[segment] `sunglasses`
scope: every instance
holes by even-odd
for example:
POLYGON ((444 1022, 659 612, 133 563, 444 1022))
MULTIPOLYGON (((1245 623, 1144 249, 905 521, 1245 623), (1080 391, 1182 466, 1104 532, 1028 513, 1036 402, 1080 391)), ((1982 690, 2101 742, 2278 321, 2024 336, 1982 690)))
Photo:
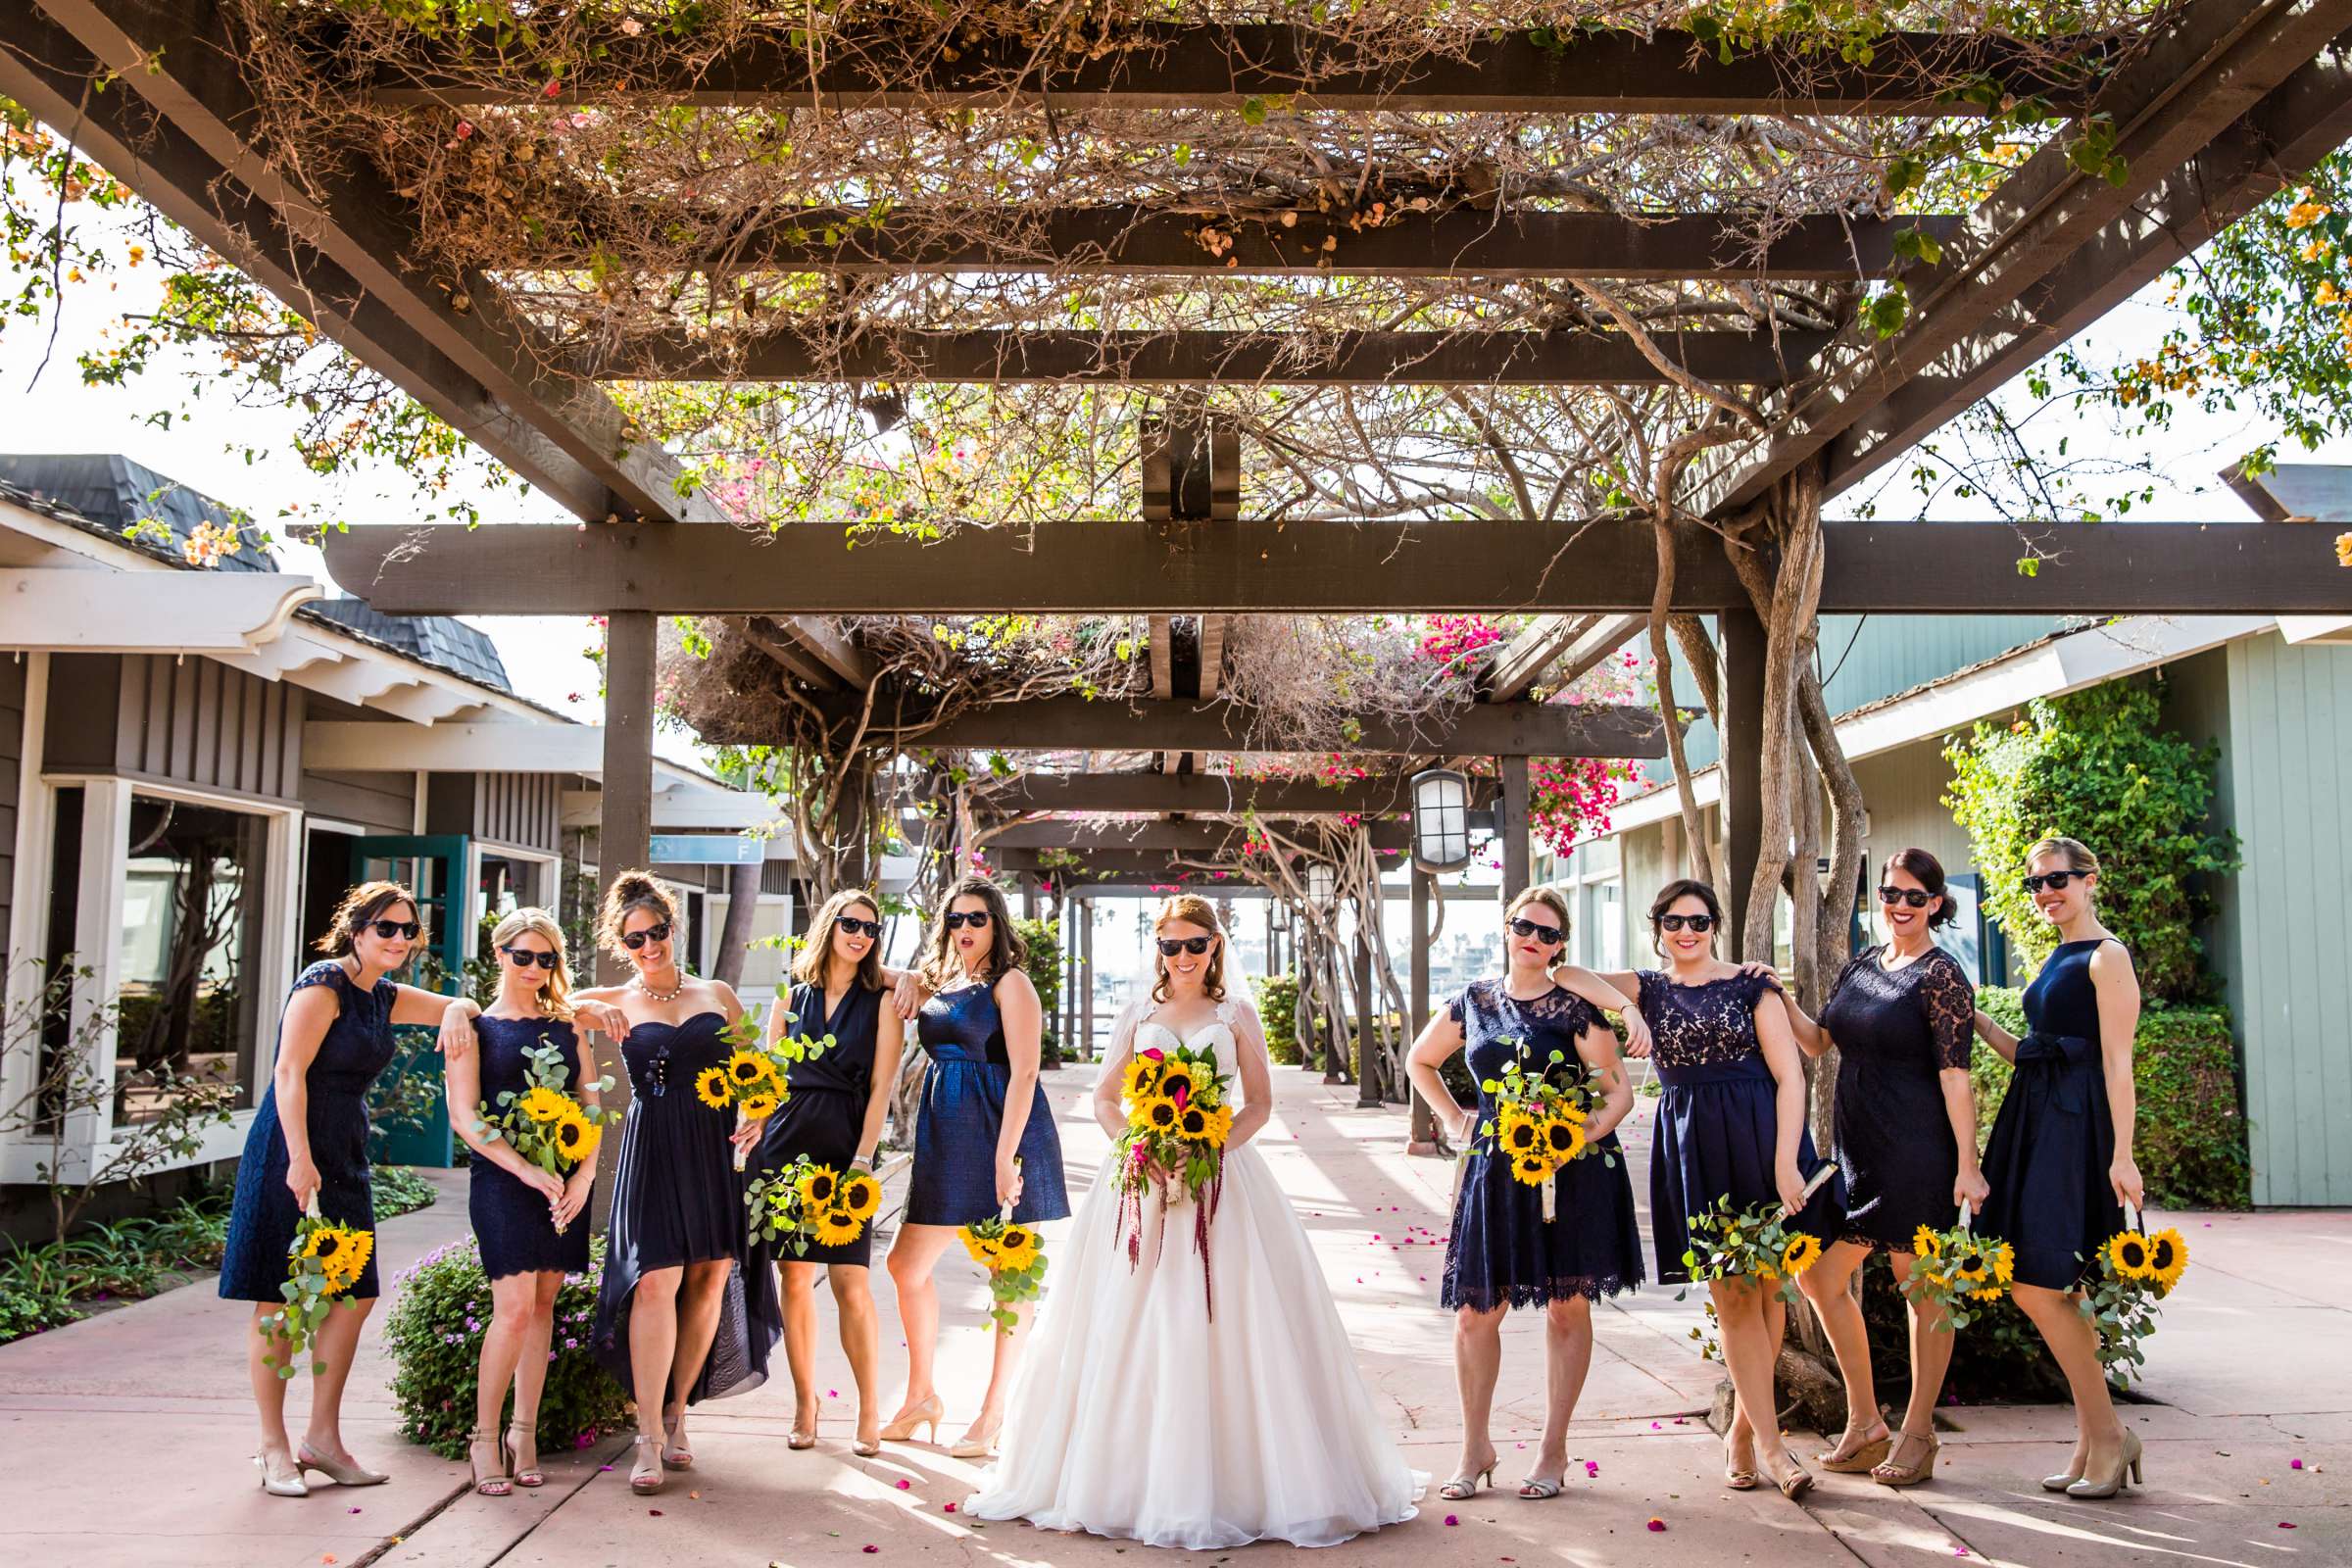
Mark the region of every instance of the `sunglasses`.
POLYGON ((559 955, 552 951, 536 952, 511 945, 501 947, 499 951, 510 958, 517 968, 527 968, 535 964, 543 970, 554 971, 561 960, 559 955))
POLYGON ((631 952, 639 951, 648 943, 660 943, 668 940, 671 933, 671 924, 663 920, 641 931, 623 935, 621 939, 623 946, 631 952))
POLYGON ((2089 873, 2071 869, 2027 876, 2023 879, 2023 885, 2031 893, 2037 893, 2045 888, 2062 891, 2075 879, 2086 877, 2089 873))
POLYGON ((991 922, 991 916, 986 909, 948 913, 943 920, 947 930, 954 931, 968 925, 977 930, 987 929, 991 922))
POLYGON ((397 936, 414 941, 421 931, 420 923, 416 921, 404 922, 387 919, 377 919, 367 923, 378 938, 388 940, 397 936))
POLYGON ((1669 913, 1658 916, 1658 925, 1665 931, 1678 932, 1687 928, 1695 933, 1706 933, 1713 929, 1718 919, 1711 914, 1675 914, 1669 913))
POLYGON ((838 929, 849 934, 870 938, 878 938, 882 930, 882 922, 842 915, 836 918, 835 924, 838 929))
POLYGON ((1884 904, 1890 906, 1900 903, 1914 909, 1923 908, 1939 896, 1921 889, 1905 889, 1883 885, 1878 890, 1879 899, 1884 904))
POLYGON ((1508 923, 1508 929, 1515 935, 1533 938, 1546 945, 1559 945, 1563 938, 1563 932, 1559 927, 1538 923, 1524 917, 1514 917, 1508 923))
POLYGON ((1205 935, 1181 939, 1155 938, 1157 949, 1161 956, 1171 957, 1182 952, 1196 956, 1205 955, 1213 939, 1205 935))

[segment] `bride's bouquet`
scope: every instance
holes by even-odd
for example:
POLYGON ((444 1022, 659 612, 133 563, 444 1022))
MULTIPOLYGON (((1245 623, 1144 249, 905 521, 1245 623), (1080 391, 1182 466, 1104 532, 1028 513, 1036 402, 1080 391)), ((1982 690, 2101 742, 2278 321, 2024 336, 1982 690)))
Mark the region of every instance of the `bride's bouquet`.
POLYGON ((1221 1190, 1223 1151, 1234 1120, 1229 1102, 1231 1076, 1220 1072, 1214 1054, 1180 1045, 1171 1050, 1150 1049, 1138 1053, 1128 1067, 1122 1088, 1128 1126, 1116 1142, 1115 1171, 1121 1197, 1119 1229, 1126 1239, 1131 1266, 1140 1266, 1143 1202, 1155 1188, 1163 1221, 1170 1206, 1189 1200, 1195 1205, 1194 1246, 1203 1260, 1205 1285, 1209 1228, 1221 1190))

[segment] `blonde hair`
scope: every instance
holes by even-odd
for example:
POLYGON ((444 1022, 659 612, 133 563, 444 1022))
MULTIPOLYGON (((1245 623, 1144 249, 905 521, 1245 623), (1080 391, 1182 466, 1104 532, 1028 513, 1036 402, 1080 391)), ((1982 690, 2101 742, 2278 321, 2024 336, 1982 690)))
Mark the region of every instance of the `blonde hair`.
POLYGON ((654 913, 659 921, 670 924, 672 942, 682 941, 682 921, 675 893, 644 869, 621 871, 610 885, 601 906, 597 926, 597 941, 612 957, 625 961, 632 956, 622 940, 624 923, 629 914, 641 908, 654 913))
POLYGON ((2099 860, 2092 851, 2079 841, 2064 836, 2047 836, 2036 842, 2026 852, 2025 862, 2030 867, 2034 859, 2046 855, 2064 856, 2072 871, 2095 877, 2100 871, 2099 860))
MULTIPOLYGON (((1197 894, 1179 893, 1165 899, 1154 913, 1152 926, 1155 934, 1169 921, 1178 921, 1202 927, 1215 937, 1203 987, 1204 993, 1211 1001, 1223 1001, 1225 996, 1222 974, 1226 946, 1226 934, 1210 902, 1197 894)), ((1154 981, 1152 996, 1154 1002, 1163 1003, 1168 1000, 1168 960, 1153 948, 1154 981)))
POLYGON ((492 934, 493 949, 502 949, 526 932, 547 940, 558 961, 553 970, 538 969, 543 1009, 551 1019, 568 1019, 574 1014, 570 999, 571 979, 568 968, 567 946, 564 931, 553 915, 542 907, 524 906, 513 910, 500 920, 492 934))
MULTIPOLYGON (((859 888, 844 888, 829 897, 810 921, 806 942, 794 959, 790 975, 795 982, 824 986, 832 956, 833 926, 840 915, 852 906, 861 905, 871 908, 878 923, 882 913, 879 902, 859 888)), ((880 991, 886 983, 880 959, 881 942, 876 938, 858 966, 856 980, 866 991, 880 991)))

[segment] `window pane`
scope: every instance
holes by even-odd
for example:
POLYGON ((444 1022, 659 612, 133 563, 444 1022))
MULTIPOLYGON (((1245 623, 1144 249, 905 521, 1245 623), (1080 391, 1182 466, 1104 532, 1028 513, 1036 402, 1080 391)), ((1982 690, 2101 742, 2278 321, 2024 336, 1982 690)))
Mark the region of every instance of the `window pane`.
POLYGON ((179 1095, 174 1080, 232 1083, 238 1107, 250 1105, 262 993, 270 984, 259 967, 266 871, 267 819, 255 814, 134 794, 127 823, 115 1116, 118 1125, 153 1120, 179 1095))

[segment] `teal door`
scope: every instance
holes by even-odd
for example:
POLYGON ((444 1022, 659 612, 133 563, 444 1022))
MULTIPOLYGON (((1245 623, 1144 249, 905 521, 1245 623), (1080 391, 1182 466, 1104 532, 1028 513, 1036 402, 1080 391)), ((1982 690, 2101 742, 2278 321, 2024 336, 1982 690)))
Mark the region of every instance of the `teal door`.
MULTIPOLYGON (((350 872, 354 883, 379 877, 403 881, 416 893, 427 928, 428 946, 402 980, 456 996, 463 987, 466 927, 472 917, 467 835, 375 835, 354 841, 350 872)), ((388 1100, 398 1112, 397 1125, 379 1129, 371 1156, 386 1163, 441 1167, 454 1165, 455 1141, 434 1030, 404 1026, 396 1031, 400 1048, 377 1095, 379 1102, 388 1100)))

